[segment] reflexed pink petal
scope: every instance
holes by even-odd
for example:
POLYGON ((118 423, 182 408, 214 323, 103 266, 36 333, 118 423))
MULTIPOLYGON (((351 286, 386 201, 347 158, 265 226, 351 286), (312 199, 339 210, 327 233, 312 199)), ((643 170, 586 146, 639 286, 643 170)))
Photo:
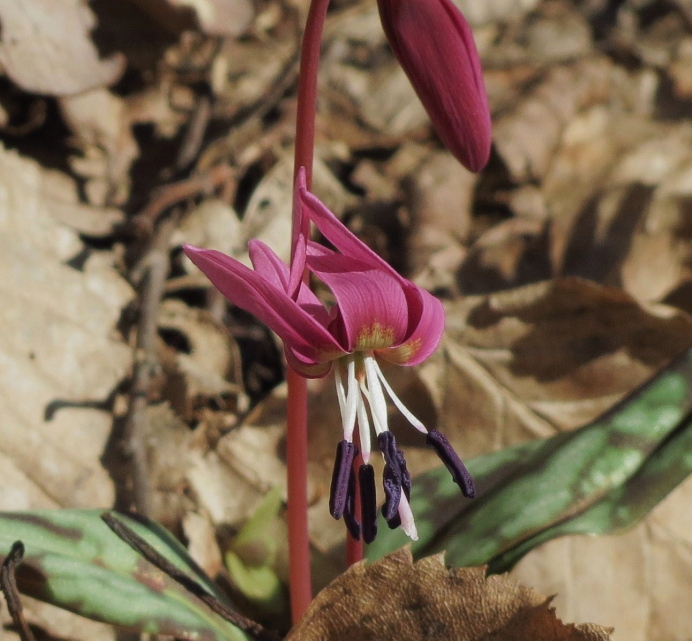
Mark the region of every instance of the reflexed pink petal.
POLYGON ((306 237, 300 234, 294 243, 290 261, 290 274, 287 292, 294 300, 297 299, 297 295, 303 283, 304 277, 306 254, 306 237))
POLYGON ((471 171, 480 171, 488 161, 491 143, 491 128, 489 108, 479 60, 472 32, 467 22, 451 0, 378 0, 381 21, 391 47, 428 113, 439 136, 454 156, 471 171))
POLYGON ((275 287, 286 292, 288 291, 289 273, 289 267, 264 243, 258 240, 249 240, 248 247, 248 252, 254 268, 255 272, 270 283, 275 287))
POLYGON ((328 241, 343 255, 363 262, 374 268, 388 273, 403 284, 411 282, 401 276, 387 263, 359 239, 344 225, 338 219, 320 200, 306 189, 304 185, 297 184, 297 191, 303 206, 303 214, 309 218, 328 241))
POLYGON ((389 274, 381 270, 373 269, 366 264, 352 258, 331 252, 325 256, 322 249, 314 250, 311 243, 308 247, 307 265, 309 270, 330 288, 338 304, 340 329, 345 335, 341 346, 348 352, 356 350, 371 350, 396 345, 405 339, 409 322, 407 301, 400 283, 389 274), (319 251, 319 255, 313 255, 313 251, 319 251))
POLYGON ((377 350, 377 354, 383 359, 396 364, 410 366, 419 364, 429 357, 439 344, 444 328, 445 318, 444 309, 440 301, 426 291, 419 288, 419 293, 422 298, 421 303, 422 312, 416 326, 401 344, 390 349, 377 350))
MULTIPOLYGON (((332 360, 316 361, 302 355, 286 345, 285 350, 286 359, 290 366, 303 377, 308 378, 320 378, 326 376, 330 371, 332 367, 332 360)), ((344 354, 340 352, 334 356, 335 358, 344 354)))
MULTIPOLYGON (((301 354, 304 360, 311 359, 316 363, 323 361, 325 353, 336 353, 342 351, 336 340, 319 322, 303 309, 284 292, 262 276, 233 259, 215 250, 205 250, 186 245, 183 248, 186 254, 198 268, 202 270, 216 288, 231 302, 254 315, 280 336, 285 344, 301 354)), ((269 270, 271 265, 267 255, 260 259, 263 269, 269 270)), ((274 280, 279 282, 283 279, 277 272, 274 280)))
MULTIPOLYGON (((248 244, 250 258, 257 273, 278 289, 290 292, 290 276, 288 266, 265 244, 257 240, 251 240, 248 244)), ((322 303, 306 284, 299 281, 299 289, 297 297, 293 296, 300 307, 326 328, 332 320, 322 303)), ((305 265, 304 250, 302 264, 305 265)), ((304 268, 301 267, 301 275, 304 268)))
POLYGON ((296 187, 301 186, 306 189, 306 172, 305 167, 301 166, 298 169, 295 179, 293 194, 292 229, 291 263, 293 267, 296 253, 296 245, 301 242, 310 237, 309 220, 303 215, 303 206, 296 187))

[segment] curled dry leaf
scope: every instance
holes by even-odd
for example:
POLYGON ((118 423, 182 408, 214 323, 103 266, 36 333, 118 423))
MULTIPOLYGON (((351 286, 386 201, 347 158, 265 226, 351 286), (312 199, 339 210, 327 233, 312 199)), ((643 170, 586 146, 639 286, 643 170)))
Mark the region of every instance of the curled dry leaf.
POLYGON ((286 641, 367 641, 379 639, 397 639, 401 641, 415 641, 433 638, 442 641, 495 641, 510 639, 517 641, 608 641, 609 629, 591 624, 575 626, 561 623, 550 606, 550 600, 504 576, 485 577, 485 568, 446 568, 441 554, 425 558, 413 564, 410 550, 403 549, 371 565, 356 564, 320 592, 300 622, 289 634, 286 641))
POLYGON ((113 332, 124 305, 131 299, 131 289, 108 263, 108 254, 95 255, 79 269, 69 262, 85 250, 76 233, 52 220, 50 201, 43 199, 44 174, 36 163, 0 149, 0 265, 3 312, 0 318, 0 451, 2 478, 0 482, 0 508, 5 509, 24 509, 110 505, 113 499, 113 483, 100 461, 111 429, 112 417, 105 410, 108 396, 127 372, 132 353, 113 332))
POLYGON ((104 88, 98 88, 75 96, 64 97, 58 101, 63 117, 74 135, 74 143, 82 152, 80 156, 71 158, 72 169, 88 181, 84 188, 90 202, 95 205, 112 204, 122 204, 129 194, 130 182, 129 174, 132 164, 139 155, 139 148, 133 135, 125 101, 104 88))
POLYGON ((96 21, 92 12, 84 0, 65 0, 61 2, 58 10, 53 0, 4 0, 0 5, 0 21, 2 25, 2 39, 0 43, 0 63, 9 77, 19 86, 26 91, 57 96, 66 96, 98 87, 108 86, 116 81, 124 69, 125 61, 123 56, 115 54, 101 61, 97 50, 90 37, 96 21))

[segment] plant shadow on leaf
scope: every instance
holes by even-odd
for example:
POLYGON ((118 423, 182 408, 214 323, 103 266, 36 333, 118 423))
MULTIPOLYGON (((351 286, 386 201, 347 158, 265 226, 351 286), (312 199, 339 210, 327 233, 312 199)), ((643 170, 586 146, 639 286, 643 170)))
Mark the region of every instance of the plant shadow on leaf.
MULTIPOLYGON (((692 349, 681 356, 598 419, 575 431, 515 446, 470 460, 467 465, 476 480, 477 498, 471 501, 463 498, 445 470, 438 468, 418 477, 413 485, 411 500, 418 526, 419 538, 411 547, 416 558, 444 550, 449 563, 459 566, 488 565, 491 573, 507 572, 530 550, 551 539, 570 534, 602 534, 619 532, 632 527, 692 472, 692 458, 688 454, 692 443, 692 349)), ((381 520, 381 535, 367 550, 368 559, 378 559, 407 543, 407 539, 398 532, 388 530, 381 520)))

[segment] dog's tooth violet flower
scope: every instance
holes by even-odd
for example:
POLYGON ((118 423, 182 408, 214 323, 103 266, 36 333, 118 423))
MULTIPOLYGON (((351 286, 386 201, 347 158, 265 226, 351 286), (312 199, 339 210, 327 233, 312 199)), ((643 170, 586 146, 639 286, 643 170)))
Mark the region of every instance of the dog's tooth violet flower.
POLYGON ((451 0, 377 0, 383 28, 393 51, 419 97, 443 143, 458 160, 471 171, 478 172, 487 164, 491 143, 491 125, 488 101, 477 51, 470 26, 451 0))
POLYGON ((300 171, 296 188, 294 220, 310 219, 336 250, 329 249, 299 235, 294 243, 290 268, 268 247, 255 239, 248 244, 254 271, 220 252, 184 246, 185 253, 231 302, 255 315, 282 338, 288 362, 304 377, 324 377, 333 367, 343 426, 343 440, 338 444, 330 496, 330 513, 336 518, 343 516, 352 534, 370 543, 376 535, 376 504, 374 471, 371 465, 371 423, 385 462, 383 515, 391 527, 401 526, 412 539, 418 538, 410 505, 410 478, 405 459, 388 427, 387 396, 415 428, 424 433, 467 497, 474 496, 473 480, 445 437, 437 431, 428 431, 404 405, 386 381, 379 365, 384 361, 400 365, 415 365, 426 359, 438 345, 444 327, 444 311, 438 299, 401 276, 356 237, 305 187, 304 171, 300 171), (336 303, 328 310, 302 280, 305 267, 332 291, 336 303), (358 472, 361 502, 360 523, 355 513, 354 432, 357 424, 363 463, 358 472))

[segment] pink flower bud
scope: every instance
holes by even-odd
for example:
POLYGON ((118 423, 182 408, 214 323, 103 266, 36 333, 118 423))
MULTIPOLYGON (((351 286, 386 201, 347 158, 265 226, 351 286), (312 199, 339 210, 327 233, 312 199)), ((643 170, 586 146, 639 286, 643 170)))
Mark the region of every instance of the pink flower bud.
POLYGON ((383 27, 393 51, 410 80, 443 143, 460 162, 471 171, 480 171, 488 162, 491 142, 491 127, 489 109, 479 58, 471 30, 466 20, 451 0, 377 0, 383 27))

